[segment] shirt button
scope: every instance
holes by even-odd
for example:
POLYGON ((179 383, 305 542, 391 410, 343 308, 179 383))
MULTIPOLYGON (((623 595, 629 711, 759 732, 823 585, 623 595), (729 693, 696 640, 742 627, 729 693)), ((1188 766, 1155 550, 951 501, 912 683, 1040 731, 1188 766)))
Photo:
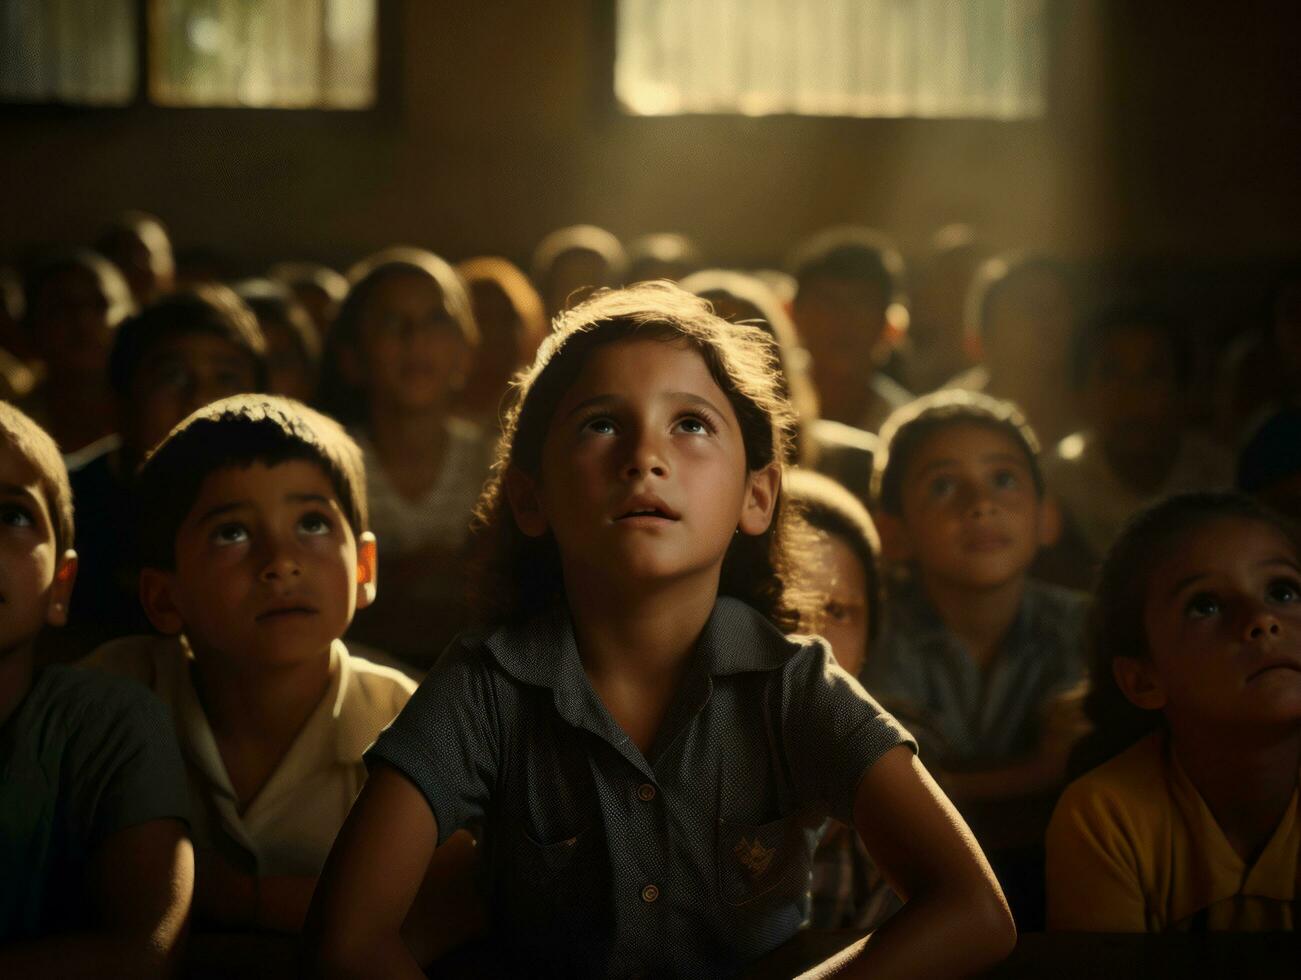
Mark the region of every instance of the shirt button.
POLYGON ((659 888, 653 884, 648 884, 642 889, 641 896, 644 902, 649 903, 655 902, 659 896, 659 888))
POLYGON ((656 795, 656 791, 654 786, 648 783, 645 783, 638 787, 637 794, 638 798, 644 802, 652 801, 656 795))

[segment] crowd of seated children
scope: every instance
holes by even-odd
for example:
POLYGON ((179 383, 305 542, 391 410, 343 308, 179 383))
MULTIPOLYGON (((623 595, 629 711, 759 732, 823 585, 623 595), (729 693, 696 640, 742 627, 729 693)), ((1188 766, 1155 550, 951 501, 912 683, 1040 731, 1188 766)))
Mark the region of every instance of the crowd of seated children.
POLYGON ((483 631, 464 636, 437 662, 405 709, 366 755, 372 771, 323 871, 308 922, 317 968, 325 975, 420 975, 402 931, 431 859, 452 831, 481 820, 489 928, 495 951, 536 973, 724 975, 793 937, 805 917, 812 834, 828 813, 855 826, 879 866, 910 901, 853 954, 862 970, 937 973, 977 969, 1006 955, 1015 935, 998 886, 959 818, 916 761, 909 736, 834 661, 824 641, 787 638, 778 625, 795 626, 798 592, 785 587, 793 531, 779 486, 791 418, 777 387, 771 343, 763 332, 725 323, 702 301, 668 284, 649 284, 591 299, 565 316, 544 343, 505 421, 501 459, 481 507, 489 549, 476 592, 483 631))
POLYGON ((154 449, 139 472, 141 601, 158 635, 123 637, 102 646, 84 663, 147 685, 170 711, 186 762, 197 864, 195 917, 203 926, 298 931, 328 849, 366 776, 361 754, 409 697, 415 684, 398 672, 351 655, 341 641, 356 608, 368 606, 376 592, 376 543, 368 528, 366 490, 360 452, 339 425, 296 403, 266 395, 224 398, 191 415, 154 449))
POLYGON ((129 211, 119 215, 106 226, 95 243, 95 250, 115 265, 126 278, 136 305, 143 308, 171 291, 176 286, 176 268, 170 237, 158 217, 139 211, 129 211))
POLYGON ((464 623, 463 575, 457 570, 469 541, 469 521, 491 459, 492 441, 482 428, 453 414, 457 395, 465 382, 479 337, 467 291, 453 269, 438 257, 418 249, 394 248, 375 254, 352 272, 353 284, 328 335, 320 404, 348 428, 362 449, 374 531, 386 544, 381 570, 386 596, 356 623, 355 638, 419 667, 426 667, 464 623))
POLYGON ((1079 428, 1076 407, 1069 397, 1069 351, 1077 314, 1073 285, 1063 265, 1048 256, 1024 252, 1002 254, 989 258, 979 266, 968 288, 965 313, 968 344, 979 363, 947 382, 949 387, 980 391, 1015 403, 1034 427, 1043 445, 1050 447, 1079 428))
POLYGON ((316 324, 288 286, 268 279, 251 279, 237 283, 236 292, 254 314, 266 343, 267 357, 267 391, 307 403, 314 401, 319 379, 323 340, 316 324))
POLYGON ((829 228, 800 244, 788 262, 797 286, 791 310, 812 359, 812 371, 824 418, 875 433, 890 413, 908 402, 912 397, 899 383, 878 369, 889 356, 901 324, 892 323, 889 316, 897 314, 904 276, 903 259, 895 247, 879 233, 867 228, 829 228))
POLYGON ((612 233, 593 225, 575 225, 556 230, 547 235, 534 250, 531 267, 532 279, 542 297, 548 318, 552 318, 579 302, 594 289, 619 285, 623 282, 627 266, 627 256, 623 246, 612 233))
POLYGON ((83 653, 111 637, 146 631, 150 628, 138 601, 135 474, 146 453, 192 411, 219 398, 266 387, 266 344, 255 317, 229 288, 211 285, 167 294, 121 325, 114 338, 106 370, 116 409, 117 432, 69 458, 70 476, 79 519, 76 546, 81 564, 70 613, 66 645, 83 653))
POLYGON ((96 253, 80 249, 36 264, 24 284, 26 306, 23 324, 32 352, 42 365, 43 381, 22 400, 23 408, 53 436, 64 452, 75 451, 114 431, 113 403, 106 367, 116 328, 136 309, 130 290, 118 268, 96 253))
POLYGON ((457 413, 478 423, 490 432, 496 431, 510 381, 519 370, 530 364, 549 327, 541 298, 526 275, 516 266, 502 258, 488 256, 469 259, 456 264, 456 271, 467 287, 480 339, 467 377, 457 397, 457 413))
POLYGON ((1294 527, 1248 498, 1229 494, 1191 494, 1170 498, 1137 516, 1111 548, 1099 576, 1089 633, 1092 685, 1087 704, 1096 731, 1080 748, 1080 767, 1097 766, 1065 789, 1047 833, 1048 926, 1055 930, 1121 932, 1296 929, 1301 860, 1301 816, 1298 812, 1298 775, 1301 770, 1301 542, 1294 527))
POLYGON ((1084 426, 1044 455, 1043 468, 1047 485, 1096 563, 1129 517, 1149 504, 1177 492, 1228 487, 1232 476, 1229 454, 1206 438, 1187 429, 1185 398, 1193 369, 1188 326, 1155 309, 1131 304, 1108 307, 1084 323, 1073 344, 1072 380, 1084 426))
POLYGON ((42 628, 64 622, 76 572, 72 499, 66 470, 55 443, 35 423, 11 405, 0 403, 0 974, 10 977, 163 976, 175 970, 192 895, 193 855, 185 828, 189 813, 182 760, 164 708, 139 685, 120 679, 107 680, 66 665, 37 666, 33 642, 42 628))

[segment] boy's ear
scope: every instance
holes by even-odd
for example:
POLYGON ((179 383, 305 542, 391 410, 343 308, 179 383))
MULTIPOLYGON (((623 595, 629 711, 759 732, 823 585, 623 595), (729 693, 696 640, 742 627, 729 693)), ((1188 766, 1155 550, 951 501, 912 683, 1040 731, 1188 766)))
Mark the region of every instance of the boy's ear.
POLYGON ((775 462, 759 470, 751 472, 748 477, 746 493, 738 523, 738 530, 748 535, 754 536, 764 533, 771 524, 781 484, 781 465, 775 462))
POLYGON ((1166 697, 1162 683, 1151 663, 1133 657, 1116 656, 1112 664, 1113 677, 1124 696, 1137 707, 1148 710, 1161 710, 1166 705, 1166 697))
POLYGON ((52 626, 63 626, 67 621, 70 599, 75 583, 78 564, 78 559, 75 551, 68 549, 59 559, 50 591, 50 599, 46 614, 46 623, 52 626))
POLYGON ((366 608, 374 602, 377 592, 377 539, 373 532, 367 531, 361 534, 357 541, 357 587, 356 606, 358 610, 366 608))
POLYGON ((903 520, 897 515, 881 512, 873 515, 881 542, 882 557, 886 562, 897 563, 909 560, 913 557, 912 543, 903 520))
POLYGON ((1063 528, 1063 515, 1060 505, 1054 496, 1046 493, 1040 502, 1037 531, 1038 543, 1040 547, 1050 547, 1056 544, 1060 538, 1063 528))
POLYGON ((158 569, 146 567, 140 571, 139 586, 140 599, 147 616, 155 628, 165 635, 178 635, 183 631, 184 625, 181 615, 175 604, 172 592, 174 577, 172 573, 158 569))
POLYGON ((548 521, 540 498, 538 483, 535 477, 514 466, 510 466, 505 472, 503 482, 508 501, 517 525, 522 533, 529 537, 540 537, 548 530, 548 521))

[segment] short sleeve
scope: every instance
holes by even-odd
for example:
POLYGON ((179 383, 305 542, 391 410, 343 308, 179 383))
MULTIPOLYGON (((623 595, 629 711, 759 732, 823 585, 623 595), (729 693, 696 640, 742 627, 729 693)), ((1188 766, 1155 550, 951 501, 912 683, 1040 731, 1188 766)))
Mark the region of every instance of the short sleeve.
POLYGON ((497 776, 500 743, 493 661, 478 644, 457 639, 439 659, 394 721, 383 731, 364 757, 369 769, 381 763, 396 769, 421 791, 429 805, 437 825, 440 846, 453 832, 482 817, 497 776))
POLYGON ((889 750, 904 743, 916 752, 918 747, 909 732, 876 702, 853 677, 839 667, 824 640, 814 637, 791 658, 783 672, 782 730, 793 781, 803 799, 824 801, 833 817, 852 826, 852 807, 857 787, 864 773, 889 750))
POLYGON ((81 681, 75 688, 79 702, 77 722, 71 731, 63 775, 75 804, 68 812, 76 814, 91 847, 117 831, 156 819, 190 819, 186 774, 170 715, 165 706, 144 687, 133 681, 74 668, 81 681))
POLYGON ((1131 834, 1127 833, 1120 806, 1114 794, 1099 786, 1096 778, 1086 776, 1067 787, 1053 814, 1046 836, 1047 927, 1053 931, 1142 932, 1147 930, 1146 905, 1139 876, 1138 849, 1131 834))

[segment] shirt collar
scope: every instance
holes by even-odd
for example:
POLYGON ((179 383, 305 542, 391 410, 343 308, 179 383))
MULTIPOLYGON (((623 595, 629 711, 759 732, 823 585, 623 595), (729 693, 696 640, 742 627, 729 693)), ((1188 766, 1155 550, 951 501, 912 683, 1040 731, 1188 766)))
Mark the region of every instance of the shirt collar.
MULTIPOLYGON (((523 624, 502 627, 486 636, 482 643, 504 671, 522 683, 561 691, 582 673, 572 623, 567 608, 561 605, 523 624)), ((700 635, 696 649, 709 665, 709 674, 716 676, 775 669, 783 665, 801 645, 801 641, 786 637, 757 611, 741 600, 720 595, 700 635)))

